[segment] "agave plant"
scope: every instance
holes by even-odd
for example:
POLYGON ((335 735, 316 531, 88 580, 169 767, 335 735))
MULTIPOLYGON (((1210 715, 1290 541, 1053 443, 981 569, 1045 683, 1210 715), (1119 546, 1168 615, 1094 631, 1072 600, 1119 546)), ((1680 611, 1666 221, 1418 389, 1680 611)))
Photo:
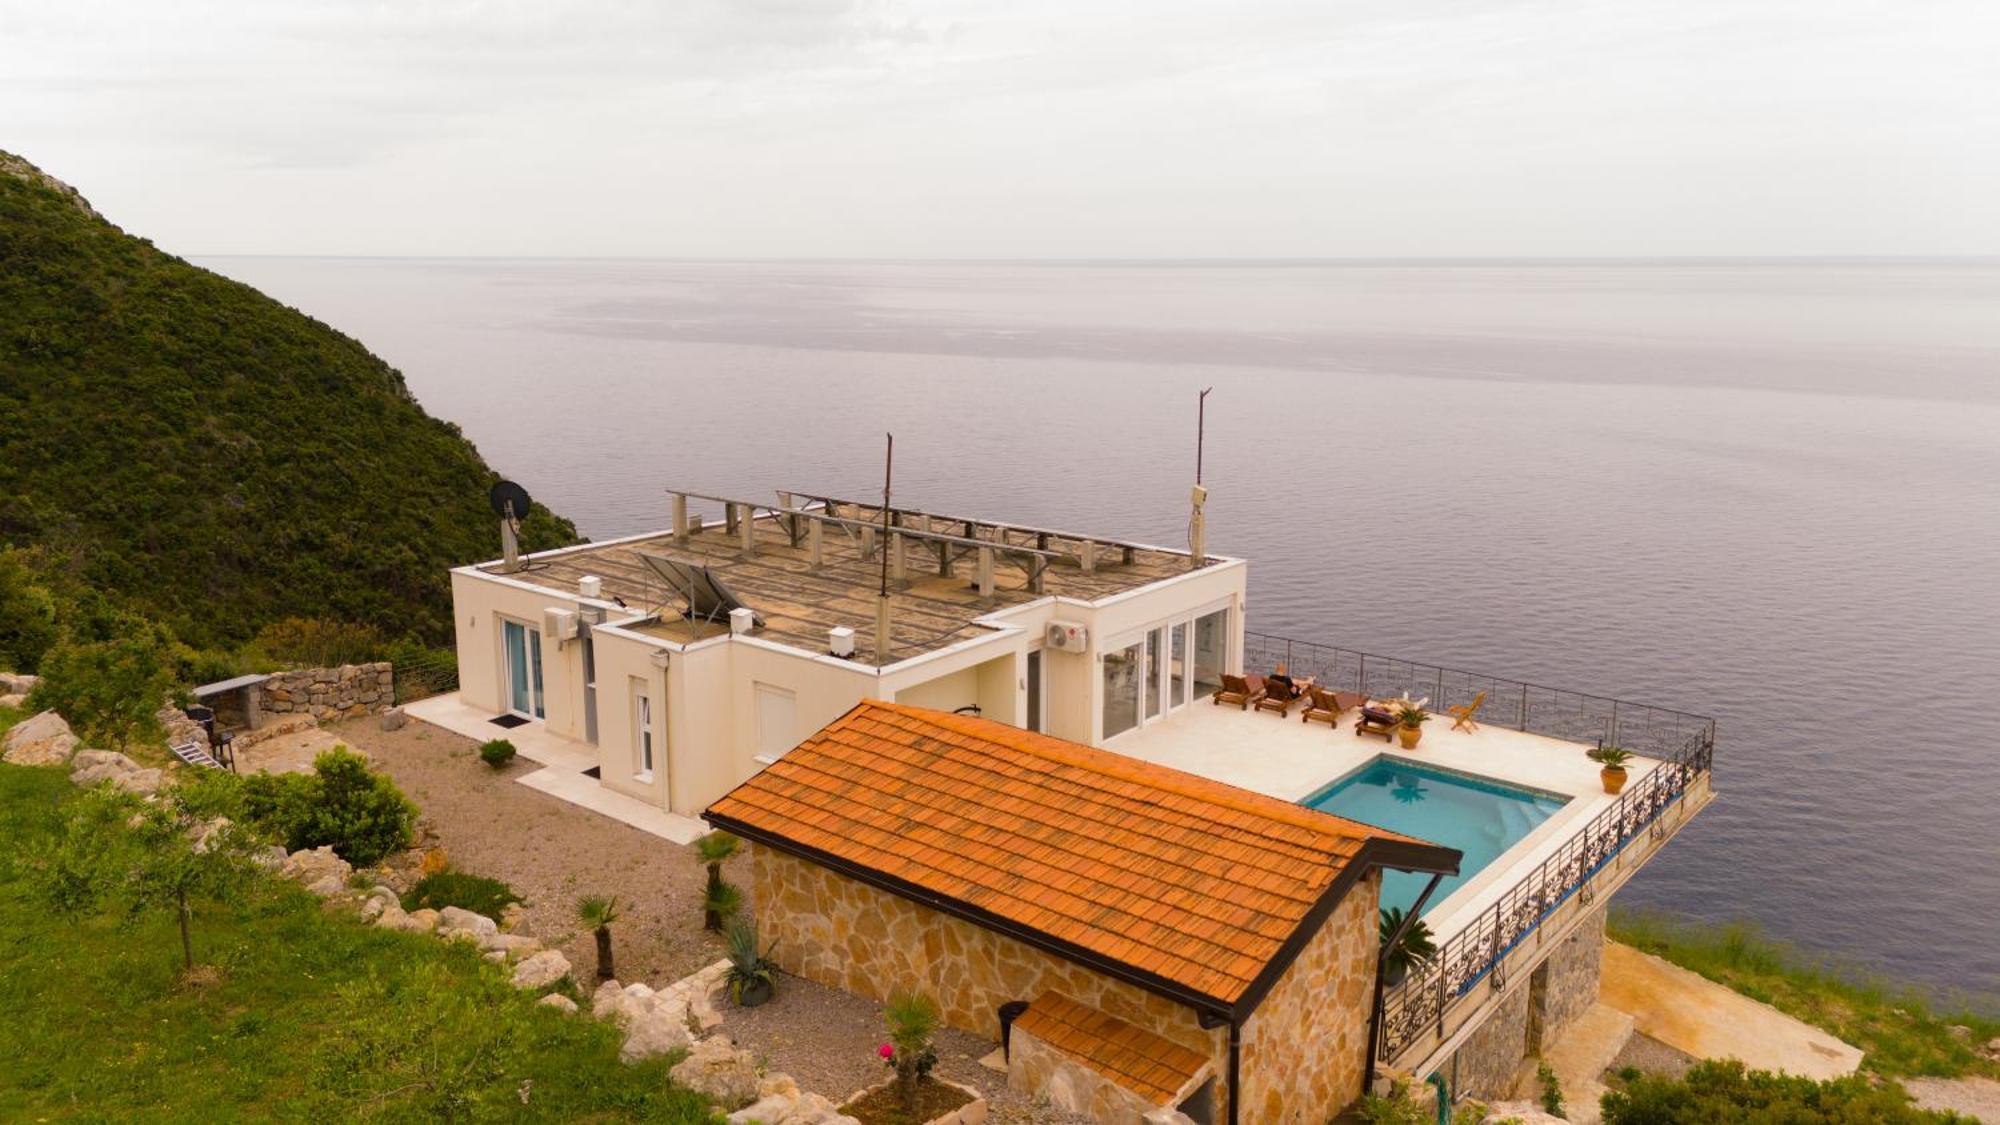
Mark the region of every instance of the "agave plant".
POLYGON ((745 919, 734 924, 728 929, 725 954, 729 967, 725 978, 732 1000, 740 1006, 755 1006, 767 1000, 775 988, 777 967, 769 956, 776 942, 760 951, 755 923, 745 919))
POLYGON ((610 926, 620 919, 622 912, 616 897, 587 896, 578 902, 578 921, 594 932, 597 955, 597 976, 600 981, 614 978, 613 952, 610 926))
POLYGON ((1419 919, 1410 921, 1405 930, 1406 912, 1401 906, 1380 909, 1379 931, 1384 982, 1393 987, 1401 983, 1411 968, 1426 964, 1436 956, 1437 951, 1429 926, 1419 919))

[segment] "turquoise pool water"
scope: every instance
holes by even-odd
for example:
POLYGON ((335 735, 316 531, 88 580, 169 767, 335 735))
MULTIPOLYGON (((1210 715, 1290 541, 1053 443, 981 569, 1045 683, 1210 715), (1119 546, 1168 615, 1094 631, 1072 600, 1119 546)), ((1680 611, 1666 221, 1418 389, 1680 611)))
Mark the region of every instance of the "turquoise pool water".
MULTIPOLYGON (((1426 910, 1441 904, 1449 895, 1563 807, 1568 799, 1417 765, 1384 756, 1338 780, 1301 802, 1309 807, 1458 849, 1464 854, 1459 875, 1442 879, 1426 910)), ((1381 899, 1382 906, 1410 908, 1431 876, 1385 870, 1381 899)))

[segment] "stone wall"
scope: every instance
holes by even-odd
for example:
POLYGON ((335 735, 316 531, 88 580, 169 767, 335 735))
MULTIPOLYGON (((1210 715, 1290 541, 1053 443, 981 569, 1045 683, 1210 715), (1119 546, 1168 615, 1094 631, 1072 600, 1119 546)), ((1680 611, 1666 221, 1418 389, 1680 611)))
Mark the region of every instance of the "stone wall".
POLYGON ((384 711, 394 705, 393 670, 388 661, 331 668, 304 669, 273 673, 259 689, 259 706, 265 714, 309 714, 324 723, 384 711))
POLYGON ((1379 942, 1377 911, 1380 874, 1378 870, 1353 887, 1244 1025, 1239 1053, 1239 1071, 1244 1111, 1241 1121, 1321 1124, 1361 1096, 1369 1050, 1368 1031, 1379 942))
POLYGON ((1200 1029, 1194 1010, 967 922, 766 847, 752 845, 753 896, 761 940, 776 943, 774 957, 787 972, 881 1002, 900 988, 921 988, 936 998, 944 1023, 998 1042, 998 1006, 1014 1000, 1032 1000, 1051 989, 1208 1056, 1217 1074, 1227 1074, 1227 1028, 1200 1029))
POLYGON ((1575 930, 1523 981, 1517 981, 1488 1020, 1459 1048, 1445 1071, 1456 1097, 1501 1098, 1510 1097, 1514 1081, 1525 1062, 1538 1056, 1562 1031, 1597 1003, 1605 930, 1605 910, 1601 907, 1581 920, 1575 930))
POLYGON ((1497 1007, 1458 1050, 1444 1070, 1453 1096, 1492 1099, 1510 1097, 1515 1075, 1527 1054, 1526 1046, 1530 1004, 1528 982, 1520 982, 1519 986, 1505 994, 1497 1007))

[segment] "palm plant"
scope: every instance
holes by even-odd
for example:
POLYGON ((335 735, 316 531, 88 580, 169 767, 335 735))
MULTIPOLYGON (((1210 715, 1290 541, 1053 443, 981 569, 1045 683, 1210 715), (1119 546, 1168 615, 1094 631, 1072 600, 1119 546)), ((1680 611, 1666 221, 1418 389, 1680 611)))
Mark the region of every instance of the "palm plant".
POLYGON ((1420 920, 1410 920, 1405 929, 1405 922, 1408 916, 1402 907, 1380 909, 1379 935, 1382 947, 1381 954, 1384 981, 1391 986, 1400 984, 1412 967, 1426 964, 1435 957, 1437 950, 1427 924, 1420 920))
POLYGON ((1629 760, 1634 756, 1632 752, 1618 746, 1602 746, 1586 752, 1586 756, 1608 769, 1622 769, 1629 760))
MULTIPOLYGON (((741 840, 727 832, 715 831, 701 837, 695 843, 697 860, 707 868, 708 879, 705 902, 705 928, 712 931, 721 931, 724 916, 735 909, 734 905, 724 910, 718 910, 714 904, 723 900, 722 889, 727 886, 722 877, 722 865, 737 854, 741 847, 741 840)), ((740 894, 735 903, 740 906, 740 894)))
POLYGON ((597 976, 600 981, 615 977, 610 926, 623 915, 616 897, 588 896, 579 901, 577 911, 579 921, 594 932, 597 955, 597 976))
POLYGON ((718 881, 708 886, 704 899, 705 924, 707 929, 721 932, 725 920, 738 912, 742 905, 742 894, 738 888, 726 882, 718 881))
POLYGON ((940 1013, 934 1000, 922 991, 898 990, 890 998, 884 1009, 892 1051, 888 1060, 895 1070, 898 1093, 906 1111, 914 1110, 918 1083, 938 1062, 931 1042, 940 1021, 940 1013))

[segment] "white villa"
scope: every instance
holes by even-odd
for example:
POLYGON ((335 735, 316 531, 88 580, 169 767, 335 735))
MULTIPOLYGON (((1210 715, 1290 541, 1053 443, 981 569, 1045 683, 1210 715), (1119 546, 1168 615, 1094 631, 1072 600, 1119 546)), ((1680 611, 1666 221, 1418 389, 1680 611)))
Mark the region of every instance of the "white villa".
MULTIPOLYGON (((1465 857, 1449 884, 1435 859, 1356 875, 1369 902, 1343 925, 1368 927, 1366 974, 1376 981, 1352 1072, 1444 1073, 1456 1093, 1491 1094, 1595 998, 1604 902, 1708 801, 1714 723, 1705 717, 1247 632, 1247 562, 1178 549, 802 493, 780 493, 772 504, 670 491, 667 530, 454 569, 459 692, 411 706, 412 712, 482 738, 510 737, 545 768, 525 782, 599 809, 648 809, 662 835, 691 839, 704 812, 867 701, 972 716, 1123 756, 1440 845, 1465 857), (1358 733, 1352 714, 1302 723, 1300 712, 1213 705, 1224 676, 1271 672, 1285 662, 1293 676, 1367 700, 1423 699, 1437 715, 1414 750, 1358 733), (1427 887, 1417 903, 1441 953, 1397 984, 1374 973, 1374 896, 1387 905, 1397 876, 1427 887), (1636 751, 1623 792, 1611 795, 1585 750, 1612 743, 1636 751), (1498 794, 1491 826, 1451 810, 1498 794), (1476 706, 1473 720, 1455 729, 1446 708, 1476 706)), ((1237 1120, 1234 1041, 1186 1032, 1193 1065, 1214 1057, 1215 1104, 1237 1120)), ((1242 1120, 1324 1120, 1338 1105, 1249 1112, 1242 1120)), ((1115 1085, 1116 1071, 1077 1047, 1075 1062, 1115 1085)), ((1213 1005, 1201 1028, 1232 1018, 1228 1005, 1213 1005)), ((1298 941, 1309 941, 1321 916, 1307 919, 1298 941)), ((1025 940, 1064 957, 1062 942, 1025 940)), ((1038 741, 1030 756, 1064 754, 1038 741)))

